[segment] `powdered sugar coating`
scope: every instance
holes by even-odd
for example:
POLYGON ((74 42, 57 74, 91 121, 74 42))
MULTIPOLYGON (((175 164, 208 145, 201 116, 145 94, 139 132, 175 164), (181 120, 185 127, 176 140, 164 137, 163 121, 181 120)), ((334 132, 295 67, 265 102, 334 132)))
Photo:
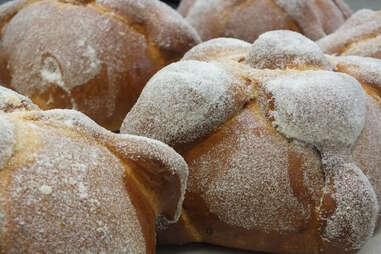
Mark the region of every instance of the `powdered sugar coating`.
POLYGON ((316 68, 330 70, 331 66, 325 57, 321 49, 312 41, 301 34, 295 32, 284 30, 277 31, 273 31, 262 34, 252 45, 245 62, 254 68, 265 69, 265 68, 274 69, 282 69, 294 67, 299 68, 316 68))
POLYGON ((342 55, 350 56, 353 55, 358 56, 371 57, 381 59, 381 34, 376 36, 372 38, 361 40, 357 42, 352 44, 342 55))
POLYGON ((0 209, 3 216, 0 231, 2 235, 7 237, 1 243, 2 249, 14 253, 37 252, 76 253, 80 250, 86 252, 146 253, 145 241, 136 211, 130 200, 124 181, 125 168, 121 165, 118 159, 105 148, 92 141, 84 139, 72 132, 62 133, 63 129, 56 126, 42 126, 38 123, 18 123, 16 127, 18 144, 17 149, 29 149, 34 160, 26 160, 18 164, 21 158, 16 154, 10 164, 15 166, 12 171, 7 171, 11 176, 9 182, 2 182, 0 209), (20 139, 28 139, 26 135, 33 135, 40 147, 25 147, 26 143, 20 142, 20 139))
POLYGON ((170 52, 177 51, 178 55, 183 55, 185 48, 190 48, 200 42, 200 38, 195 29, 186 22, 181 16, 181 15, 166 4, 160 1, 154 0, 96 0, 96 2, 109 7, 128 17, 135 23, 144 25, 148 31, 151 41, 157 45, 162 50, 170 52))
POLYGON ((185 54, 182 60, 189 60, 206 61, 218 58, 224 58, 228 57, 230 58, 239 59, 245 57, 250 48, 250 44, 241 40, 236 39, 232 38, 218 38, 216 39, 212 39, 208 41, 202 43, 194 47, 185 54))
POLYGON ((304 0, 258 0, 254 1, 244 0, 217 0, 201 1, 203 0, 189 1, 183 0, 179 8, 188 21, 195 27, 203 40, 219 37, 232 37, 241 39, 252 43, 259 35, 267 31, 283 29, 292 30, 301 32, 311 39, 316 40, 323 37, 337 29, 351 14, 350 8, 341 0, 320 0, 316 1, 304 0))
MULTIPOLYGON (((275 136, 262 120, 257 117, 255 112, 245 109, 241 114, 234 118, 234 125, 230 125, 219 133, 221 137, 213 146, 205 148, 203 154, 189 162, 189 166, 192 173, 189 180, 189 192, 201 195, 205 201, 210 211, 222 221, 230 225, 241 227, 248 230, 256 229, 266 232, 294 232, 302 228, 305 223, 309 220, 311 215, 309 205, 304 204, 297 199, 291 186, 288 170, 290 150, 297 151, 298 145, 288 143, 286 139, 280 135, 275 136)), ((305 175, 305 181, 309 182, 313 193, 323 184, 318 155, 308 148, 303 151, 303 163, 301 169, 305 175)))
POLYGON ((7 113, 8 112, 18 111, 31 110, 38 110, 38 107, 34 104, 32 103, 30 99, 11 90, 4 87, 0 86, 0 112, 2 111, 7 113))
MULTIPOLYGON (((379 156, 381 153, 381 121, 378 119, 381 119, 381 102, 369 96, 366 97, 367 107, 367 111, 365 124, 364 128, 353 149, 353 159, 355 162, 368 178, 373 187, 376 194, 378 198, 379 207, 381 207, 381 175, 379 173, 381 166, 381 157, 379 156)), ((378 215, 381 217, 381 214, 378 215)))
POLYGON ((6 116, 6 115, 0 112, 0 165, 0 169, 6 166, 13 153, 14 148, 16 141, 14 135, 14 131, 12 123, 9 120, 6 116))
POLYGON ((243 104, 244 96, 236 101, 235 97, 237 92, 246 88, 241 87, 237 80, 221 67, 216 64, 194 61, 180 61, 165 68, 158 72, 147 84, 138 101, 125 119, 121 129, 122 133, 138 134, 160 140, 170 145, 179 144, 185 144, 194 141, 215 129, 226 120, 243 104))
POLYGON ((353 55, 374 57, 381 58, 381 11, 374 11, 365 9, 357 12, 350 17, 343 26, 333 33, 321 39, 317 43, 323 50, 323 51, 329 54, 344 55, 353 55))
POLYGON ((0 79, 10 87, 18 92, 29 97, 43 109, 60 108, 72 108, 83 112, 100 124, 114 130, 118 130, 125 115, 136 101, 147 80, 158 70, 167 64, 182 57, 186 50, 200 42, 199 37, 192 27, 177 13, 168 6, 155 0, 123 1, 114 0, 98 1, 91 1, 84 4, 79 1, 50 1, 42 0, 28 4, 16 12, 2 29, 0 57, 0 79))
MULTIPOLYGON (((275 2, 287 12, 297 23, 301 27, 304 34, 311 39, 316 40, 323 37, 327 34, 331 33, 345 21, 346 15, 347 13, 343 12, 331 1, 321 1, 299 0, 275 0, 275 2), (323 2, 330 7, 329 8, 321 9, 320 8, 319 2, 323 2), (324 19, 330 17, 329 21, 330 25, 329 27, 324 19), (333 11, 336 15, 332 15, 333 11)), ((343 7, 345 4, 343 2, 343 7)))
POLYGON ((274 120, 274 124, 280 132, 289 137, 295 138, 314 145, 320 149, 324 149, 326 146, 338 149, 342 146, 347 147, 352 146, 360 134, 364 126, 366 109, 365 102, 365 93, 358 82, 353 78, 345 74, 321 71, 306 71, 299 74, 292 75, 278 79, 271 80, 264 85, 266 90, 273 95, 275 109, 270 113, 274 120))
POLYGON ((155 162, 150 164, 151 170, 156 171, 155 174, 169 174, 165 176, 168 186, 163 186, 164 189, 171 188, 170 184, 173 184, 174 188, 166 197, 161 197, 162 199, 175 200, 172 202, 163 202, 168 206, 162 206, 161 208, 166 220, 171 223, 177 221, 180 215, 183 200, 187 183, 188 172, 188 168, 183 158, 176 153, 172 148, 158 141, 148 138, 129 135, 120 135, 114 134, 102 128, 86 116, 79 112, 70 110, 49 110, 51 111, 35 112, 32 114, 37 119, 42 120, 48 124, 52 124, 60 126, 65 125, 70 128, 73 128, 84 135, 96 139, 98 143, 102 144, 117 153, 120 158, 128 160, 134 160, 138 162, 142 160, 155 162))
MULTIPOLYGON (((96 253, 146 253, 146 250, 153 248, 150 235, 147 240, 140 223, 146 214, 137 215, 138 211, 130 199, 131 194, 126 187, 126 173, 131 177, 131 170, 147 170, 146 174, 152 173, 165 182, 160 190, 164 196, 159 197, 158 213, 163 213, 169 223, 178 220, 185 191, 188 172, 186 162, 170 148, 158 141, 129 135, 118 135, 107 131, 81 113, 68 110, 53 110, 47 111, 18 112, 6 115, 15 125, 16 152, 3 173, 9 176, 0 181, 0 211, 3 216, 1 221, 2 249, 17 253, 30 252, 39 252, 74 253, 81 251, 96 253), (133 160, 139 167, 134 168, 133 160)), ((133 198, 149 198, 139 190, 133 198)), ((0 113, 0 126, 2 127, 2 116, 0 113)), ((156 214, 156 207, 151 208, 156 214)), ((153 205, 151 201, 147 200, 149 205, 153 205)))
POLYGON ((222 12, 226 8, 232 6, 232 1, 220 0, 214 0, 202 1, 196 0, 188 12, 186 19, 189 23, 198 33, 203 41, 222 36, 227 37, 232 37, 230 36, 225 36, 217 33, 221 30, 219 23, 222 22, 215 20, 215 15, 222 12), (210 19, 211 15, 213 17, 210 19))
POLYGON ((0 29, 9 21, 12 16, 16 14, 18 10, 19 10, 26 4, 32 0, 19 0, 17 1, 9 1, 1 4, 0 7, 0 29))
MULTIPOLYGON (((361 167, 371 166, 363 171, 375 178, 371 183, 378 184, 378 148, 372 149, 379 144, 377 129, 379 118, 375 112, 379 107, 376 100, 372 105, 367 102, 367 96, 358 81, 348 75, 322 69, 332 70, 332 66, 318 47, 309 40, 311 47, 304 48, 304 38, 291 32, 281 37, 282 31, 268 32, 269 37, 274 39, 274 49, 267 52, 281 52, 280 65, 268 64, 272 69, 255 69, 229 54, 220 56, 213 47, 198 46, 204 50, 196 51, 196 58, 221 67, 239 79, 246 80, 246 86, 252 90, 244 108, 235 112, 216 129, 211 129, 196 142, 181 148, 190 167, 189 191, 191 198, 186 200, 185 220, 197 230, 203 230, 196 225, 206 219, 196 211, 192 211, 200 198, 219 225, 227 224, 239 230, 258 230, 265 233, 297 234, 310 227, 319 241, 311 251, 324 252, 324 248, 342 248, 349 252, 362 246, 371 236, 375 226, 379 209, 375 191, 362 171, 352 162, 351 151, 358 148, 361 157, 357 156, 355 162, 369 158, 368 164, 358 163, 361 167), (286 53, 290 43, 278 43, 288 36, 296 53, 295 62, 306 62, 295 67, 285 64, 290 62, 286 53), (367 115, 366 105, 373 107, 373 115, 367 115), (350 190, 352 183, 357 187, 350 190), (367 142, 369 138, 373 138, 372 143, 367 142), (322 202, 328 197, 328 202, 322 202), (307 60, 304 51, 308 54, 307 60)), ((155 130, 151 133, 146 131, 148 125, 136 125, 136 119, 145 114, 157 118, 154 123, 160 126, 162 116, 159 109, 143 109, 135 106, 141 112, 125 122, 125 131, 134 130, 136 134, 156 136, 155 130)), ((229 244, 210 235, 203 240, 224 245, 229 244)), ((166 92, 166 102, 179 96, 166 92)), ((188 70, 200 77, 210 71, 204 73, 188 70)), ((168 128, 173 120, 168 121, 160 128, 168 128)), ((247 249, 247 241, 243 243, 234 244, 247 249)), ((174 78, 168 74, 166 82, 171 83, 174 78)), ((253 49, 251 53, 260 60, 255 54, 261 50, 253 49)), ((218 234, 224 234, 223 229, 218 228, 218 234)), ((178 112, 171 112, 175 119, 178 112)), ((180 135, 177 142, 185 137, 180 135)), ((379 184, 376 189, 378 194, 379 184)))
POLYGON ((334 62, 339 69, 341 68, 345 69, 345 72, 353 76, 357 79, 363 82, 374 85, 381 90, 381 60, 373 58, 368 57, 350 56, 343 56, 341 57, 330 57, 331 61, 334 62))
POLYGON ((358 167, 345 158, 340 158, 330 155, 326 159, 323 154, 323 164, 325 164, 326 186, 333 182, 333 192, 332 197, 335 199, 336 207, 333 214, 326 219, 324 215, 320 215, 320 220, 325 221, 326 225, 322 234, 322 238, 327 241, 342 242, 346 250, 352 250, 359 249, 372 237, 378 216, 379 208, 377 201, 377 197, 368 179, 358 167))
MULTIPOLYGON (((10 51, 8 66, 12 79, 9 85, 18 92, 28 96, 35 100, 45 93, 49 95, 47 99, 42 99, 44 108, 60 107, 73 108, 84 112, 95 119, 100 120, 96 112, 102 107, 103 117, 112 117, 116 110, 116 95, 122 89, 116 81, 121 81, 121 73, 126 73, 124 62, 132 55, 125 48, 126 38, 115 31, 121 31, 132 36, 137 35, 121 22, 116 22, 111 16, 101 15, 97 12, 83 6, 74 6, 42 1, 20 10, 17 15, 13 17, 4 30, 2 38, 2 46, 5 52, 10 51), (73 90, 86 85, 101 76, 107 71, 107 87, 99 90, 100 96, 73 97, 73 90), (68 30, 67 27, 77 27, 73 32, 68 30), (114 38, 118 38, 119 43, 114 43, 114 38), (48 21, 54 16, 54 22, 48 21), (30 45, 34 45, 37 49, 32 49, 30 45), (77 14, 73 16, 73 8, 77 14)), ((142 59, 147 57, 144 49, 137 44, 144 44, 145 40, 143 36, 129 43, 130 47, 140 54, 142 59)), ((145 61, 135 58, 136 61, 145 61)))

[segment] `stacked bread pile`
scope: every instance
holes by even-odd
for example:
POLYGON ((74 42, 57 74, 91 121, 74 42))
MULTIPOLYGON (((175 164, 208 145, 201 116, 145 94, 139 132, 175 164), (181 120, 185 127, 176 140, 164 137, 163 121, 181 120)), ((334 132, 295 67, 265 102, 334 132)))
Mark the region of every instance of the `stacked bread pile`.
POLYGON ((379 40, 381 24, 379 12, 364 10, 353 15, 342 0, 305 1, 235 0, 183 1, 179 8, 185 19, 158 0, 66 0, 16 0, 0 7, 0 80, 5 87, 0 88, 0 253, 155 253, 156 244, 179 244, 201 242, 253 251, 300 254, 321 253, 354 254, 363 247, 381 223, 381 66, 379 40), (236 38, 218 38, 200 43, 200 36, 203 40, 222 36, 236 38), (99 126, 120 131, 121 135, 113 133, 99 126))

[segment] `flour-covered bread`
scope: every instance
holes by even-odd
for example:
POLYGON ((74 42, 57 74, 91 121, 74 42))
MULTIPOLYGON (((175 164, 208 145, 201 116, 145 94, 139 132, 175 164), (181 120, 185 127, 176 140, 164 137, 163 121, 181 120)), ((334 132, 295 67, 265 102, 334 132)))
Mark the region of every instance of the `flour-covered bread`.
POLYGON ((134 104, 148 79, 158 70, 168 64, 181 58, 185 52, 201 41, 192 27, 175 11, 165 4, 157 0, 102 0, 82 1, 16 0, 0 6, 0 81, 6 86, 30 98, 43 109, 62 108, 75 109, 84 113, 104 127, 113 130, 118 130, 126 114, 134 104))
MULTIPOLYGON (((81 113, 70 110, 31 111, 25 110, 16 110, 10 114, 0 110, 0 208, 1 219, 0 236, 0 253, 108 253, 151 254, 155 253, 156 239, 155 226, 157 221, 175 222, 179 217, 184 196, 188 170, 186 163, 173 149, 158 141, 130 135, 117 135, 103 129, 81 113)), ((5 94, 0 90, 0 97, 5 94)))
POLYGON ((232 37, 244 40, 251 43, 260 35, 265 32, 273 30, 284 29, 296 31, 304 34, 315 41, 335 31, 351 14, 350 8, 345 4, 344 0, 319 0, 315 1, 303 0, 258 0, 254 1, 250 0, 182 0, 179 7, 179 11, 199 33, 203 40, 207 40, 218 37, 232 37))
POLYGON ((376 11, 364 9, 357 12, 350 18, 335 32, 321 39, 317 42, 325 53, 344 56, 350 56, 352 55, 357 56, 372 57, 381 59, 381 11, 376 11))
POLYGON ((191 242, 204 242, 237 248, 275 253, 354 253, 364 245, 373 234, 377 221, 381 221, 379 210, 381 190, 381 124, 380 73, 368 69, 368 64, 381 69, 381 62, 360 58, 355 72, 350 68, 345 59, 333 57, 325 57, 318 45, 300 34, 289 31, 274 31, 263 34, 249 48, 246 42, 221 38, 200 44, 187 53, 182 60, 161 70, 148 82, 136 104, 127 116, 122 126, 122 133, 136 134, 161 140, 172 146, 183 155, 190 169, 190 177, 182 216, 177 224, 159 227, 159 238, 161 243, 181 244, 191 242))

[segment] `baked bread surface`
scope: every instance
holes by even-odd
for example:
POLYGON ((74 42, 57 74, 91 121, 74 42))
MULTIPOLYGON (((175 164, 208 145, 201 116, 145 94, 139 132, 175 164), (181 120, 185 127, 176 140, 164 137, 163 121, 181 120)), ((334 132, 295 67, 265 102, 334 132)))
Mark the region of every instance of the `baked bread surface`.
POLYGON ((111 130, 118 130, 126 114, 136 101, 144 85, 155 72, 168 64, 181 58, 186 51, 200 42, 199 37, 192 27, 175 11, 165 4, 157 0, 122 1, 118 0, 70 1, 47 0, 37 1, 16 0, 0 6, 0 81, 6 86, 30 98, 43 109, 64 108, 75 109, 84 113, 101 125, 111 130))
POLYGON ((354 253, 363 246, 372 235, 379 218, 379 198, 381 194, 380 173, 381 124, 380 73, 376 71, 381 65, 379 60, 359 57, 359 61, 353 60, 359 68, 350 66, 346 58, 325 56, 317 44, 299 34, 289 31, 273 31, 261 35, 253 45, 236 39, 221 38, 208 41, 197 46, 188 52, 182 60, 159 71, 147 84, 136 104, 127 116, 122 126, 122 133, 138 134, 160 140, 172 146, 183 155, 190 168, 190 177, 182 217, 176 225, 159 227, 159 242, 167 244, 181 244, 191 242, 206 242, 219 245, 244 249, 277 253, 354 253))

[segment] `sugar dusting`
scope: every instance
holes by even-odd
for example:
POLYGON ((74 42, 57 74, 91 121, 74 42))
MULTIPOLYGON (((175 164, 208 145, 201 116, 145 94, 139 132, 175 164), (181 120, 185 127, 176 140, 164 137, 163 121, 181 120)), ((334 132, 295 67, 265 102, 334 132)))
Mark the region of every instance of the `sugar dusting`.
POLYGON ((64 88, 64 83, 62 77, 62 75, 59 69, 58 63, 56 62, 54 58, 50 57, 48 57, 44 59, 43 68, 40 73, 43 80, 49 83, 54 83, 64 88))
POLYGON ((0 164, 0 169, 6 166, 13 153, 15 144, 16 142, 14 135, 14 128, 12 124, 7 117, 7 116, 0 111, 0 164))
MULTIPOLYGON (((296 197, 292 190, 288 173, 288 147, 292 147, 285 138, 280 135, 275 136, 267 129, 266 124, 256 117, 256 113, 249 110, 245 110, 234 119, 235 124, 223 129, 223 133, 219 133, 222 138, 214 145, 208 149, 197 159, 189 161, 189 165, 191 173, 189 181, 189 191, 197 193, 203 197, 211 212, 217 215, 221 221, 250 230, 251 229, 262 230, 266 232, 294 232, 301 229, 310 218, 310 207, 301 203, 296 197)), ((316 154, 307 152, 305 163, 302 167, 305 174, 305 178, 314 183, 309 186, 316 188, 321 180, 319 158, 316 154)))
MULTIPOLYGON (((48 103, 55 105, 66 95, 69 99, 70 105, 64 106, 80 109, 72 95, 73 89, 83 85, 94 79, 101 72, 102 62, 97 54, 102 54, 104 49, 99 49, 99 38, 101 33, 108 34, 113 24, 108 17, 99 15, 95 12, 86 11, 85 7, 73 6, 78 15, 72 16, 70 8, 62 8, 63 4, 52 2, 38 2, 22 9, 14 16, 4 28, 2 45, 6 51, 11 51, 8 61, 9 70, 12 74, 11 87, 21 93, 32 97, 41 94, 53 86, 59 86, 63 91, 63 95, 56 97, 50 96, 48 103), (68 36, 68 27, 77 27, 71 32, 68 36), (36 31, 33 34, 29 33, 30 30, 36 31), (31 45, 35 46, 31 50, 31 45)), ((108 95, 103 97, 104 105, 114 105, 113 98, 111 91, 108 95)), ((104 59, 111 69, 118 69, 114 60, 104 59)), ((106 114, 114 110, 107 106, 106 114)), ((119 51, 118 44, 114 51, 119 51)), ((81 102, 91 104, 91 99, 90 102, 81 102)))
POLYGON ((241 103, 234 98, 235 93, 239 88, 238 81, 221 67, 216 64, 196 61, 181 61, 165 68, 160 71, 148 82, 141 95, 138 101, 125 119, 121 129, 122 133, 137 134, 157 139, 171 145, 182 143, 189 143, 209 133, 230 117, 237 109, 241 103))
POLYGON ((376 195, 372 186, 364 174, 352 161, 351 155, 342 156, 342 154, 351 154, 351 150, 363 129, 365 123, 366 107, 365 93, 358 82, 349 75, 323 71, 307 71, 279 79, 270 80, 264 86, 272 96, 274 103, 274 109, 268 109, 274 120, 273 124, 280 132, 289 137, 297 139, 313 145, 321 151, 323 167, 325 174, 325 192, 323 196, 332 196, 336 203, 336 207, 333 214, 327 217, 318 207, 319 220, 326 223, 322 230, 322 237, 325 241, 338 243, 342 242, 344 246, 350 250, 358 249, 366 243, 371 237, 376 224, 379 208, 376 195), (327 189, 333 182, 333 190, 327 189))
POLYGON ((319 15, 316 10, 313 10, 317 7, 313 5, 313 1, 307 0, 275 0, 275 2, 287 12, 298 24, 302 29, 304 33, 309 37, 313 39, 318 39, 325 36, 326 34, 322 25, 319 15))
MULTIPOLYGON (((180 185, 178 203, 171 209, 175 210, 173 219, 168 217, 168 221, 176 221, 180 214, 182 201, 184 197, 188 170, 185 161, 170 148, 160 142, 140 137, 113 134, 100 127, 81 113, 68 110, 50 110, 7 114, 15 125, 14 133, 18 152, 28 150, 28 159, 19 153, 15 154, 9 163, 14 168, 6 172, 11 175, 8 182, 1 182, 3 190, 0 194, 0 211, 3 216, 0 229, 2 235, 6 235, 6 241, 1 241, 2 248, 14 253, 37 252, 74 253, 78 252, 101 253, 146 253, 146 244, 135 208, 132 204, 124 180, 126 171, 120 160, 143 160, 153 163, 153 169, 158 170, 166 169, 170 171, 169 178, 178 177, 180 185), (26 141, 33 137, 33 146, 26 141)), ((3 120, 4 116, 0 113, 0 129, 12 130, 3 120)), ((8 132, 0 132, 0 146, 6 144, 1 136, 8 132)))
POLYGON ((41 193, 42 193, 46 195, 48 195, 52 193, 53 191, 52 187, 51 187, 47 185, 42 185, 39 189, 41 193))
POLYGON ((192 27, 175 11, 163 3, 145 0, 131 1, 108 0, 106 1, 91 1, 82 4, 77 1, 38 1, 22 8, 9 20, 2 31, 2 59, 8 63, 8 68, 11 78, 10 86, 17 91, 30 97, 45 108, 72 108, 82 111, 100 123, 111 122, 117 118, 121 120, 136 100, 147 79, 160 68, 177 58, 181 57, 185 51, 198 43, 199 37, 192 27), (127 98, 121 99, 121 93, 126 93, 127 98))
POLYGON ((241 40, 236 39, 232 38, 218 38, 216 39, 212 39, 208 41, 202 43, 194 47, 185 54, 182 60, 188 60, 207 61, 210 59, 214 60, 218 57, 225 58, 227 57, 235 59, 239 59, 246 56, 250 48, 251 44, 248 43, 241 40))
MULTIPOLYGON (((354 147, 353 152, 353 159, 356 163, 364 172, 368 176, 369 180, 373 187, 378 198, 378 203, 381 208, 381 174, 379 174, 381 166, 381 157, 379 156, 381 153, 381 131, 380 133, 381 127, 381 110, 380 103, 373 98, 368 95, 366 99, 367 105, 367 111, 365 125, 363 130, 354 147)), ((381 214, 378 215, 381 217, 381 214)))
MULTIPOLYGON (((318 221, 321 227, 316 229, 326 243, 333 246, 342 246, 348 250, 358 249, 370 238, 375 227, 379 208, 375 190, 378 194, 378 158, 367 157, 368 152, 377 157, 379 144, 377 130, 379 116, 372 117, 379 108, 376 101, 371 105, 359 82, 349 75, 316 69, 332 69, 331 65, 318 48, 310 42, 311 46, 295 48, 300 37, 288 31, 291 43, 274 43, 274 49, 266 52, 280 52, 280 63, 268 64, 267 69, 253 69, 249 72, 247 63, 233 63, 232 59, 210 54, 216 49, 211 47, 195 57, 203 59, 216 66, 222 66, 227 73, 233 75, 241 68, 243 76, 247 75, 247 79, 256 82, 255 100, 260 105, 260 111, 250 112, 251 101, 241 112, 233 111, 232 118, 222 119, 223 128, 209 129, 204 136, 211 135, 212 146, 208 147, 208 138, 197 146, 203 152, 195 159, 190 149, 192 159, 188 161, 191 171, 188 191, 200 194, 208 207, 222 222, 248 229, 260 229, 265 231, 290 232, 298 231, 311 217, 309 206, 297 199, 290 186, 292 179, 286 174, 289 167, 287 153, 294 150, 306 160, 302 166, 302 178, 310 197, 321 206, 315 207, 318 221), (265 122, 257 119, 256 113, 263 113, 278 131, 285 136, 275 134, 267 129, 265 122), (323 201, 331 197, 337 206, 328 205, 333 214, 324 213, 327 206, 323 201), (297 52, 294 62, 287 59, 288 46, 297 52), (360 161, 368 158, 373 167, 359 168, 353 161, 364 167, 360 161), (305 62, 290 71, 288 63, 305 62), (351 153, 357 148, 360 154, 353 159, 351 153), (367 179, 362 170, 377 179, 367 179), (371 144, 365 140, 374 138, 371 144), (311 56, 306 59, 304 51, 311 56), (370 182, 377 185, 374 190, 370 182), (220 135, 217 139, 213 135, 220 135), (371 106, 372 110, 366 109, 371 106)), ((163 99, 156 102, 158 106, 144 108, 144 104, 137 104, 134 109, 138 114, 128 116, 124 124, 124 131, 154 137, 160 136, 166 142, 170 127, 179 121, 184 124, 185 119, 177 119, 176 111, 171 112, 172 118, 168 118, 164 124, 160 106, 178 99, 179 95, 168 90, 161 95, 163 99), (135 124, 142 115, 156 118, 150 122, 154 125, 144 123, 135 124)), ((163 78, 160 83, 177 84, 176 78, 168 73, 159 73, 163 78)), ((183 69, 188 75, 196 73, 199 78, 208 74, 209 69, 204 73, 197 70, 183 69)), ((184 133, 175 139, 171 138, 171 145, 190 136, 184 133)), ((251 53, 255 59, 255 53, 270 46, 264 43, 263 47, 253 48, 251 53)), ((277 30, 270 38, 282 37, 277 30)), ((262 58, 263 62, 259 59, 257 65, 266 61, 266 54, 262 58)), ((157 84, 151 83, 152 92, 157 84)), ((173 65, 185 64, 180 62, 173 65)), ((223 106, 220 110, 226 110, 223 106)))
POLYGON ((380 89, 381 89, 381 60, 369 57, 351 56, 344 56, 340 57, 329 57, 335 63, 338 68, 343 67, 347 73, 353 76, 359 80, 366 83, 374 85, 380 89))
POLYGON ((247 58, 245 62, 255 68, 263 69, 268 68, 274 69, 278 68, 283 69, 295 67, 298 68, 317 68, 329 70, 332 69, 329 63, 325 57, 321 49, 312 41, 306 37, 298 33, 285 30, 281 30, 277 31, 273 31, 262 34, 252 45, 247 58))
POLYGON ((321 39, 317 43, 323 50, 323 51, 329 54, 346 55, 353 55, 375 57, 381 58, 381 37, 380 33, 381 25, 381 18, 380 11, 365 10, 360 10, 351 16, 342 27, 333 33, 321 39))
POLYGON ((320 39, 335 30, 342 25, 351 12, 349 8, 343 1, 321 0, 314 1, 308 0, 259 0, 255 1, 243 0, 209 0, 207 1, 198 0, 194 1, 182 1, 180 7, 187 20, 194 26, 199 33, 202 39, 206 40, 219 37, 233 37, 252 42, 261 34, 268 31, 282 29, 295 30, 299 30, 308 37, 314 40, 320 39))
POLYGON ((181 17, 181 15, 166 4, 160 1, 144 0, 96 0, 96 2, 109 7, 120 13, 130 19, 135 23, 139 24, 143 24, 146 26, 150 40, 162 50, 169 51, 176 50, 179 58, 185 51, 200 42, 199 36, 193 27, 181 17))
POLYGON ((356 141, 364 126, 366 110, 365 101, 365 93, 358 82, 353 78, 345 74, 322 71, 306 71, 301 73, 278 79, 270 80, 265 86, 269 93, 273 95, 275 105, 275 109, 270 114, 275 119, 274 124, 280 132, 289 137, 295 138, 314 145, 321 150, 324 146, 340 148, 340 146, 349 147, 356 141))
MULTIPOLYGON (((55 84, 62 88, 67 94, 70 99, 72 106, 72 108, 77 109, 78 107, 71 93, 71 89, 65 86, 65 85, 59 65, 56 59, 52 57, 46 57, 43 61, 43 66, 40 72, 41 77, 43 82, 46 83, 51 84, 55 84)), ((49 101, 47 102, 51 103, 54 101, 49 101)), ((51 98, 50 96, 51 100, 54 100, 51 98)))
MULTIPOLYGON (((79 250, 89 252, 145 253, 145 243, 135 210, 130 200, 123 181, 125 172, 118 159, 105 148, 98 145, 94 142, 88 141, 76 135, 76 140, 62 133, 62 129, 46 126, 42 128, 33 130, 38 132, 41 148, 33 151, 33 161, 15 168, 11 175, 10 181, 6 188, 7 197, 2 195, 2 199, 6 206, 2 206, 2 212, 5 216, 5 221, 1 230, 2 234, 6 234, 8 241, 2 243, 4 247, 14 253, 31 252, 38 252, 75 253, 79 250), (88 186, 85 192, 81 186, 88 186)), ((18 133, 18 135, 26 135, 29 133, 18 133)), ((26 147, 22 149, 32 149, 26 147)))
POLYGON ((334 213, 327 218, 321 213, 319 219, 327 224, 322 233, 322 238, 327 241, 344 242, 347 251, 352 250, 359 249, 372 237, 378 217, 379 208, 376 195, 368 179, 361 170, 353 163, 351 163, 351 159, 331 154, 327 156, 323 155, 323 161, 326 178, 326 186, 332 181, 334 190, 332 196, 336 203, 336 207, 334 213))
POLYGON ((38 107, 32 103, 30 99, 0 85, 0 112, 11 112, 15 111, 34 110, 38 110, 38 107))
MULTIPOLYGON (((114 134, 100 127, 93 121, 81 113, 76 111, 68 110, 50 110, 42 112, 33 112, 34 116, 43 120, 50 125, 57 126, 65 125, 70 128, 73 128, 84 135, 96 139, 98 143, 113 150, 123 159, 139 161, 143 159, 149 161, 155 162, 152 167, 160 172, 164 172, 169 171, 171 177, 165 176, 168 182, 175 180, 179 185, 179 189, 173 190, 177 193, 170 193, 176 196, 176 203, 170 207, 163 208, 171 211, 171 214, 166 214, 166 218, 167 222, 172 223, 177 221, 180 215, 186 187, 187 186, 188 168, 183 158, 174 151, 173 149, 159 141, 144 137, 128 135, 120 135, 114 134)), ((87 192, 88 186, 79 184, 78 189, 81 197, 86 198, 88 194, 87 192)))

